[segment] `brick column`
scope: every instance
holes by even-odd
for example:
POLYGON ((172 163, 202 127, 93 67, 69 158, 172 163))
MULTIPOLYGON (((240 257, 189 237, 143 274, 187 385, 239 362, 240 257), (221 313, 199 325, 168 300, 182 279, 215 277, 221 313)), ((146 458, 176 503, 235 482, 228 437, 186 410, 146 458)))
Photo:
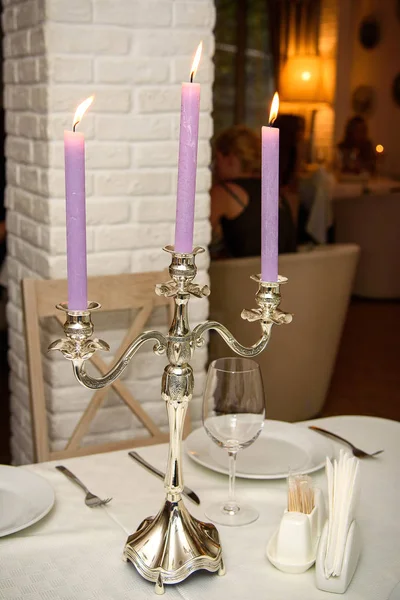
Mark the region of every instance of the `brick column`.
MULTIPOLYGON (((195 243, 207 245, 210 236, 208 191, 210 184, 211 97, 214 9, 212 0, 50 0, 3 0, 3 23, 4 32, 7 181, 6 189, 9 264, 9 306, 12 426, 12 449, 16 463, 32 461, 28 387, 20 290, 21 278, 62 278, 66 276, 63 150, 63 129, 70 128, 73 111, 80 101, 94 92, 96 100, 79 128, 86 135, 87 176, 88 258, 89 275, 156 270, 164 268, 169 261, 160 248, 173 241, 179 128, 180 82, 187 79, 192 56, 199 41, 203 38, 204 52, 197 80, 202 83, 199 154, 196 208, 195 243)), ((59 358, 44 356, 46 389, 50 433, 54 449, 61 447, 72 430, 91 394, 75 384, 69 365, 59 358)), ((143 353, 127 376, 132 390, 161 424, 166 424, 164 408, 158 397, 162 363, 143 353)), ((91 440, 129 438, 139 426, 117 399, 110 395, 91 432, 91 440)), ((200 419, 201 393, 206 355, 204 351, 196 356, 196 397, 192 404, 194 423, 200 419)), ((114 320, 101 335, 116 344, 127 324, 126 315, 114 320)), ((207 301, 193 302, 191 317, 193 324, 207 316, 207 301)), ((199 257, 200 281, 207 281, 208 256, 199 257)), ((54 328, 46 327, 43 346, 54 336, 54 328)), ((153 321, 165 326, 159 315, 153 321)))

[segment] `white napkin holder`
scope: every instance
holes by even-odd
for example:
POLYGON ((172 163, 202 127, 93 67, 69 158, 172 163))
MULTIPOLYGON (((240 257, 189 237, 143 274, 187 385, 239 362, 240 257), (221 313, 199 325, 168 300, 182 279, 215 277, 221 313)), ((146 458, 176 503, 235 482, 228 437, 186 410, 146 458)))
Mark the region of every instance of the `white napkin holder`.
POLYGON ((334 593, 343 594, 347 589, 352 579, 357 566, 361 550, 361 538, 359 528, 355 520, 353 520, 349 528, 343 558, 343 562, 340 576, 332 576, 327 579, 325 576, 324 565, 327 547, 328 533, 328 521, 326 523, 321 536, 316 561, 316 584, 318 589, 334 593))
POLYGON ((285 510, 278 529, 271 538, 267 546, 266 553, 268 560, 278 569, 287 573, 302 573, 308 570, 315 562, 319 540, 326 521, 326 514, 324 500, 321 490, 315 488, 314 493, 314 507, 311 513, 309 514, 285 510))

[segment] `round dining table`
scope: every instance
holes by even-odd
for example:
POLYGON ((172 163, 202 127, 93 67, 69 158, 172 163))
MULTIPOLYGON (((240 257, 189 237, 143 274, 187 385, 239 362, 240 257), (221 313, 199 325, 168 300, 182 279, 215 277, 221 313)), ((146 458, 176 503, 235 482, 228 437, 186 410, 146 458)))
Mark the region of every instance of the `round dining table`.
POLYGON ((308 214, 306 225, 306 231, 318 244, 326 244, 328 231, 335 221, 332 208, 332 201, 345 200, 361 196, 365 194, 376 196, 394 193, 400 191, 400 181, 389 177, 377 176, 368 178, 356 177, 344 177, 338 178, 323 166, 315 167, 300 178, 299 187, 300 204, 304 207, 308 214))
POLYGON ((333 186, 332 195, 334 199, 341 198, 349 198, 362 195, 363 194, 380 195, 393 193, 400 191, 400 181, 389 177, 374 177, 363 180, 354 178, 353 180, 336 180, 333 186))
MULTIPOLYGON (((92 490, 101 497, 113 497, 108 506, 92 509, 85 505, 83 492, 55 469, 57 463, 51 462, 20 467, 32 471, 46 479, 55 491, 56 500, 53 510, 35 525, 0 540, 0 600, 142 600, 154 598, 154 585, 144 580, 130 563, 122 562, 122 552, 127 536, 134 531, 144 518, 157 512, 162 504, 164 495, 163 482, 137 465, 125 450, 70 459, 61 461, 92 490)), ((294 427, 306 427, 311 424, 318 425, 342 436, 368 452, 385 449, 377 458, 361 460, 361 492, 356 514, 362 537, 362 551, 354 577, 343 597, 350 600, 387 600, 400 581, 400 482, 399 475, 400 453, 400 424, 394 421, 364 416, 337 416, 298 423, 294 427)), ((195 573, 179 584, 166 586, 165 597, 170 599, 201 600, 322 600, 335 597, 316 588, 314 567, 302 574, 287 574, 276 569, 266 558, 266 545, 278 525, 287 501, 287 483, 285 479, 267 480, 237 479, 238 500, 249 502, 259 510, 260 518, 250 525, 239 527, 218 526, 226 565, 226 575, 221 577, 204 571, 195 573)), ((197 493, 201 501, 199 506, 185 500, 191 514, 204 520, 204 507, 218 499, 225 500, 228 489, 228 477, 202 467, 184 455, 185 483, 197 493)), ((153 465, 163 469, 166 463, 167 444, 138 448, 141 455, 153 465)), ((325 469, 312 474, 314 484, 321 488, 326 497, 326 482, 325 469)), ((335 456, 344 445, 333 442, 335 456)))

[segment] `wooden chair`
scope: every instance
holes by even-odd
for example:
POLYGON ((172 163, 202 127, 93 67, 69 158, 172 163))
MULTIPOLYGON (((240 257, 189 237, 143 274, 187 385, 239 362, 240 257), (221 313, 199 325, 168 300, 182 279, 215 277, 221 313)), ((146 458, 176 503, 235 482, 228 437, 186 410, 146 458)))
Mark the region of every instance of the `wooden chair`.
MULTIPOLYGON (((23 306, 25 322, 27 357, 31 402, 31 411, 35 458, 37 462, 60 459, 165 442, 168 441, 168 434, 162 432, 138 401, 132 395, 123 381, 117 380, 111 386, 95 392, 77 424, 64 450, 51 451, 49 442, 40 339, 40 319, 54 318, 63 326, 65 315, 55 308, 56 304, 67 297, 67 280, 40 280, 24 279, 22 283, 23 306), (128 440, 105 443, 81 447, 82 440, 101 405, 110 387, 130 409, 147 430, 151 436, 128 440)), ((101 303, 103 311, 111 311, 136 309, 133 321, 115 354, 116 360, 129 343, 142 331, 154 308, 165 305, 170 317, 173 308, 171 300, 156 296, 154 290, 155 284, 168 278, 166 271, 153 273, 127 274, 112 276, 100 276, 88 279, 89 297, 101 303)), ((99 352, 89 360, 101 374, 105 374, 114 363, 106 364, 99 352)), ((185 435, 190 427, 189 417, 185 424, 185 435)))

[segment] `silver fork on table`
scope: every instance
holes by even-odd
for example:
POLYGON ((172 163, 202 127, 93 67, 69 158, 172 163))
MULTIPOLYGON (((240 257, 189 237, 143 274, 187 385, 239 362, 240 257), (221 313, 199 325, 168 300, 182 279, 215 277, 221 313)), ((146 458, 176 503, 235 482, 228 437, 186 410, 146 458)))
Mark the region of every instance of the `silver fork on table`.
POLYGON ((88 507, 92 508, 105 505, 109 503, 113 498, 101 499, 95 495, 91 493, 81 480, 80 480, 68 469, 61 465, 54 467, 62 473, 69 479, 75 483, 85 491, 86 495, 85 499, 85 503, 88 507))
POLYGON ((309 426, 309 430, 310 429, 317 432, 331 437, 339 440, 346 444, 351 448, 353 455, 359 458, 371 458, 376 456, 384 452, 384 450, 380 450, 373 453, 368 453, 364 451, 357 447, 347 440, 337 434, 331 432, 322 428, 315 426, 309 426))

